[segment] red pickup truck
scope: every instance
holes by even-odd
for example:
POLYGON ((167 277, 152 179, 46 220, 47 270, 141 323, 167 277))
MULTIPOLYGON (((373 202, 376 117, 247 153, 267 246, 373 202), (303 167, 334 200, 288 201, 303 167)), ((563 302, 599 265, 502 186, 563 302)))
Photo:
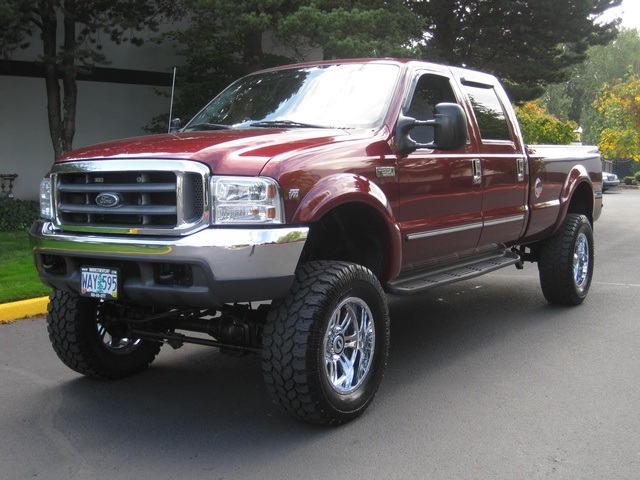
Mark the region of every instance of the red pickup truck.
POLYGON ((117 378, 140 372, 152 362, 163 343, 176 348, 188 343, 262 353, 264 379, 271 394, 289 413, 302 420, 324 424, 342 424, 360 415, 372 401, 382 379, 389 349, 389 318, 386 295, 409 295, 527 261, 537 262, 543 294, 551 304, 578 305, 586 298, 594 271, 593 225, 602 208, 601 158, 595 148, 525 146, 510 100, 493 75, 417 61, 374 59, 324 62, 289 66, 258 72, 234 82, 178 132, 117 141, 75 150, 57 161, 41 185, 41 217, 30 231, 39 276, 52 290, 47 320, 50 339, 61 361, 78 372, 94 377, 117 378))

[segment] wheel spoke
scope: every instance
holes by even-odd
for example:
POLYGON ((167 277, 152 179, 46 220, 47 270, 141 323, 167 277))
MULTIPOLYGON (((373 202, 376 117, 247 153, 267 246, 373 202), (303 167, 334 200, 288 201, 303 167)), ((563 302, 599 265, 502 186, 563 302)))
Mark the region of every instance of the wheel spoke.
POLYGON ((340 379, 339 384, 344 388, 349 388, 353 386, 354 382, 354 375, 355 373, 352 362, 344 355, 339 358, 339 363, 342 369, 343 374, 340 379))
POLYGON ((328 377, 331 381, 331 383, 335 385, 335 380, 337 376, 337 359, 335 356, 331 355, 332 356, 328 356, 326 362, 325 361, 326 366, 326 370, 328 375, 328 377))
POLYGON ((344 337, 345 343, 345 348, 348 348, 355 349, 359 348, 359 336, 357 332, 350 335, 344 337))
POLYGON ((344 308, 344 315, 343 320, 340 325, 341 332, 344 333, 353 328, 357 314, 352 305, 347 304, 344 308))

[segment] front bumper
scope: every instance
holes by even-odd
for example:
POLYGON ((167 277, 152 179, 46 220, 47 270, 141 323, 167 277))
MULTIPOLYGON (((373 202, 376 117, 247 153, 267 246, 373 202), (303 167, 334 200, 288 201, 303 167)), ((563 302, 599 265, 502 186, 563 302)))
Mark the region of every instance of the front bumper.
POLYGON ((153 305, 215 308, 227 303, 267 300, 284 297, 289 292, 297 265, 308 234, 308 227, 248 228, 208 228, 184 237, 104 236, 63 232, 54 228, 50 222, 40 219, 30 229, 30 238, 39 275, 44 283, 56 289, 78 292, 80 285, 80 270, 82 266, 90 266, 118 268, 121 273, 120 298, 136 303, 153 305))

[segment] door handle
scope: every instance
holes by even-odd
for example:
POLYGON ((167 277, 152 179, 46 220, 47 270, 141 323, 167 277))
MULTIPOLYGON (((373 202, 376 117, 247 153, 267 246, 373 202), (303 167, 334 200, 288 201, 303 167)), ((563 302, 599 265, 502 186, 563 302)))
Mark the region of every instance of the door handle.
POLYGON ((520 182, 524 181, 525 175, 524 169, 525 165, 525 161, 524 158, 519 158, 515 161, 517 161, 517 178, 519 182, 520 182))
POLYGON ((476 185, 480 185, 482 182, 481 159, 473 159, 472 161, 473 177, 473 184, 476 185))

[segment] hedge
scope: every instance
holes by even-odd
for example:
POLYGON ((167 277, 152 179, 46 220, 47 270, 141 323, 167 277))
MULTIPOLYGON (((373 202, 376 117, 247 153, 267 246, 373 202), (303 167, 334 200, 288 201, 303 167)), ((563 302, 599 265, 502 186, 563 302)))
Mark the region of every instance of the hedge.
POLYGON ((28 230, 33 223, 39 216, 39 203, 35 201, 7 200, 0 200, 0 232, 6 232, 24 230, 28 230))

